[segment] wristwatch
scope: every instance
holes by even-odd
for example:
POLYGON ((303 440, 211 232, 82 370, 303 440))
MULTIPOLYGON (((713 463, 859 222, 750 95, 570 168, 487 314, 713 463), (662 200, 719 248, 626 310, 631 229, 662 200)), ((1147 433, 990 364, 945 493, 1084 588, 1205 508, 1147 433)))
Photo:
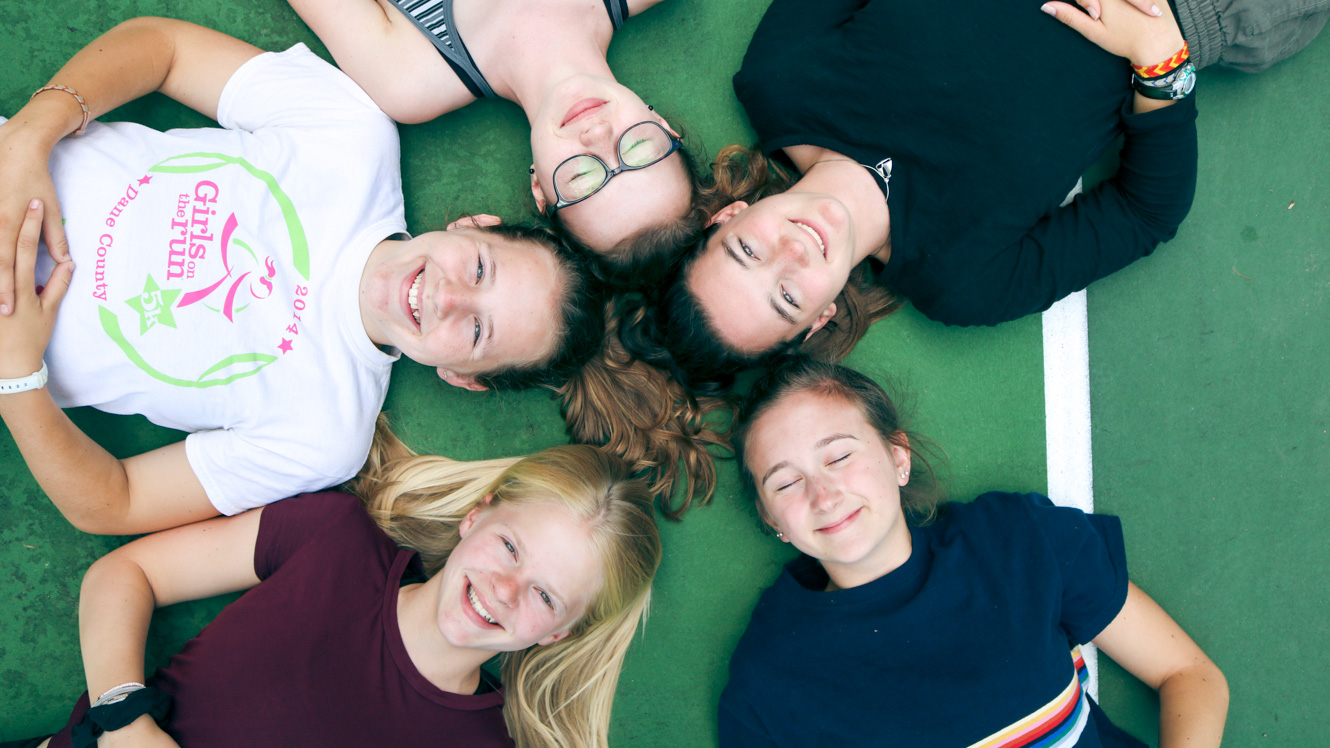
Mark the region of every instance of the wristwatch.
POLYGON ((40 370, 35 373, 22 378, 8 379, 0 379, 0 394, 13 394, 30 390, 39 389, 45 386, 48 380, 48 369, 44 359, 40 370))
POLYGON ((1135 91, 1148 98, 1159 100, 1181 100, 1192 93, 1196 84, 1196 69, 1194 63, 1188 62, 1181 67, 1163 76, 1145 79, 1133 74, 1133 86, 1135 91))

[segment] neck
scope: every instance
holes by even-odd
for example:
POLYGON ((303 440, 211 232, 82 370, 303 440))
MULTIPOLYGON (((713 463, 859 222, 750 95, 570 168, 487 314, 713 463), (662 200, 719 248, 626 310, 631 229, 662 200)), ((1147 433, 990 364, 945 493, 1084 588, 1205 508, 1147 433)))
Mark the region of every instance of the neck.
POLYGON ((523 109, 529 121, 533 120, 547 93, 568 78, 581 75, 615 79, 606 59, 612 28, 602 7, 594 8, 598 16, 588 13, 570 13, 556 6, 542 10, 538 4, 535 9, 526 9, 517 21, 518 28, 507 26, 501 29, 503 36, 494 46, 504 53, 490 57, 484 70, 488 80, 497 95, 515 102, 523 109), (519 38, 523 43, 512 43, 519 38))
POLYGON ((382 347, 387 347, 391 344, 370 313, 366 296, 370 282, 370 276, 372 271, 384 257, 391 253, 394 248, 403 242, 398 240, 384 239, 377 244, 366 260, 358 286, 357 297, 358 308, 363 328, 373 344, 382 347))
POLYGON ((893 528, 891 533, 878 549, 865 558, 857 562, 848 564, 822 563, 830 580, 828 591, 858 587, 883 577, 899 568, 908 561, 912 553, 912 537, 907 523, 902 519, 893 528))
POLYGON ((804 175, 789 191, 804 191, 830 195, 844 204, 849 212, 854 230, 854 265, 871 256, 885 263, 890 256, 890 217, 887 203, 874 175, 864 166, 844 155, 828 149, 812 146, 795 146, 784 150, 804 175))
POLYGON ((440 575, 436 574, 429 582, 401 587, 398 598, 398 625, 407 652, 413 664, 426 679, 444 691, 465 695, 472 695, 479 685, 481 665, 496 653, 482 650, 454 647, 443 638, 437 626, 436 615, 439 608, 440 575))

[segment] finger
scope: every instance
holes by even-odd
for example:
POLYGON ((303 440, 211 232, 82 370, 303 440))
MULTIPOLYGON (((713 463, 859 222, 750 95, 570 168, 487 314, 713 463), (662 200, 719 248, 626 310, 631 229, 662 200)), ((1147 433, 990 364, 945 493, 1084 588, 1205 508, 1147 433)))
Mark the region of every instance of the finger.
POLYGON ((1065 2, 1046 2, 1040 9, 1053 16, 1088 39, 1098 44, 1103 31, 1102 25, 1092 19, 1085 13, 1065 2))
POLYGON ((25 216, 18 237, 12 275, 15 293, 22 297, 35 292, 35 265, 44 211, 41 201, 33 199, 25 216))
POLYGON ((1133 6, 1143 13, 1150 16, 1157 17, 1161 16, 1163 12, 1156 0, 1126 0, 1129 4, 1133 6))
POLYGON ((1099 20, 1101 13, 1100 6, 1098 0, 1078 0, 1078 2, 1085 12, 1092 20, 1099 20))
POLYGON ((59 263, 53 270, 40 296, 41 304, 43 311, 53 313, 57 310, 72 282, 72 276, 75 266, 72 260, 59 263))
POLYGON ((22 228, 21 217, 17 225, 6 217, 0 217, 0 315, 7 315, 11 313, 14 305, 14 275, 13 270, 14 254, 18 239, 18 230, 22 228))
POLYGON ((60 207, 57 201, 53 200, 45 208, 46 215, 43 221, 43 234, 51 258, 57 262, 62 262, 71 260, 60 207))

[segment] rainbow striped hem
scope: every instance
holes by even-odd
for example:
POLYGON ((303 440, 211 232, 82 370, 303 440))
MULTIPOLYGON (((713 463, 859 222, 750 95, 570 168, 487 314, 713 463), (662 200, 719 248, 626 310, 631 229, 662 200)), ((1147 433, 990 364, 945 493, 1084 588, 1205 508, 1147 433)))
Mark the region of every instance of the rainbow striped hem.
POLYGON ((1083 686, 1088 677, 1084 660, 1078 647, 1070 651, 1075 667, 1070 683, 1057 697, 1027 717, 973 744, 968 748, 1069 748, 1077 743, 1088 721, 1089 709, 1083 686))

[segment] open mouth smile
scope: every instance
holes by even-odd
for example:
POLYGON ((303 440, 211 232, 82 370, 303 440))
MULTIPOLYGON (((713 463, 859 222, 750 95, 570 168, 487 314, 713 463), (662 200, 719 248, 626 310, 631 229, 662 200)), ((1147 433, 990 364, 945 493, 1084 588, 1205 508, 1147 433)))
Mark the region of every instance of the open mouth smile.
POLYGON ((408 307, 417 328, 420 328, 421 318, 419 300, 419 291, 423 281, 424 268, 422 267, 415 277, 413 282, 408 291, 407 298, 408 307))
POLYGON ((497 627, 501 627, 498 623, 480 601, 472 584, 468 583, 466 590, 467 598, 472 608, 477 615, 488 624, 497 627))

